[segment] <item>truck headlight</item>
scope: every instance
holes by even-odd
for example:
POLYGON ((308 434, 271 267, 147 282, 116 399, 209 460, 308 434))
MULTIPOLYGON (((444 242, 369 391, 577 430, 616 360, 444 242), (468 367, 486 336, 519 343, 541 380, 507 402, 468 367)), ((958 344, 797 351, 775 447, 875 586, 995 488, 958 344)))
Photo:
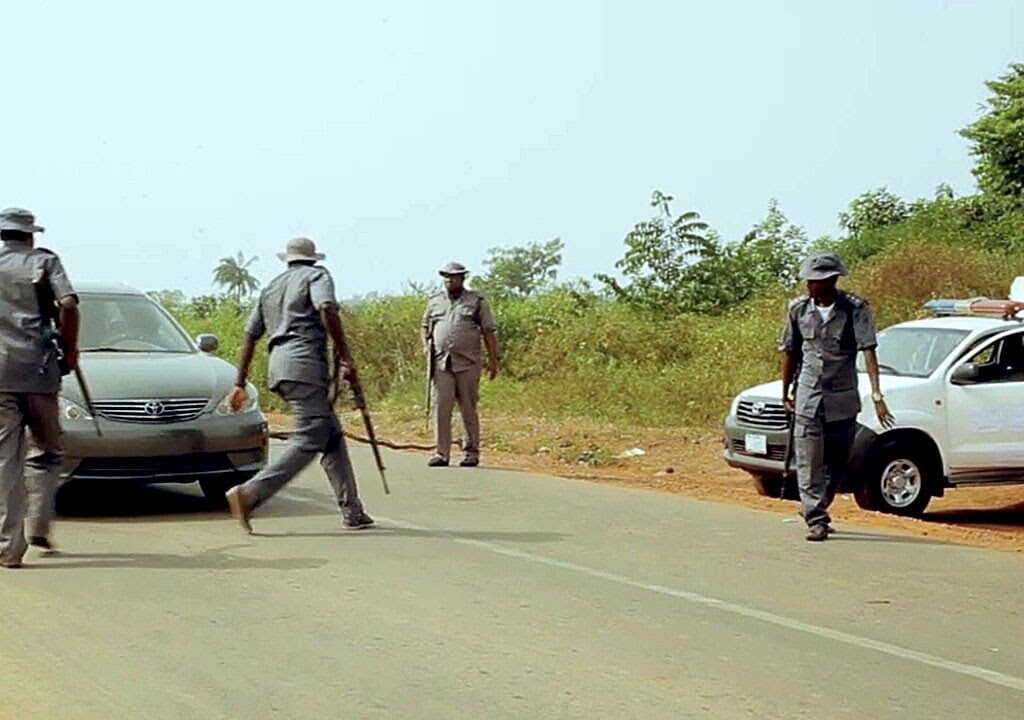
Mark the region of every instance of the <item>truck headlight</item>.
MULTIPOLYGON (((237 412, 241 414, 255 411, 259 406, 259 398, 258 391, 252 383, 247 383, 245 390, 246 394, 245 402, 237 412)), ((219 415, 225 416, 235 414, 230 405, 230 400, 234 389, 232 388, 221 400, 218 404, 215 411, 219 415)))
POLYGON ((729 416, 735 416, 738 410, 739 405, 742 400, 742 395, 737 395, 733 400, 730 407, 729 416))
POLYGON ((86 409, 74 402, 62 396, 58 396, 60 418, 67 420, 88 420, 92 419, 86 409))

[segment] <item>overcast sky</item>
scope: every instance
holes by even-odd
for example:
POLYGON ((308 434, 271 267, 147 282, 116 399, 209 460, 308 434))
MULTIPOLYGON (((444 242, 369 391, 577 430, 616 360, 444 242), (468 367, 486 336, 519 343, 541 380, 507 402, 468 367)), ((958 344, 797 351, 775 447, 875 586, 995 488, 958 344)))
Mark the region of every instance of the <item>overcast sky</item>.
POLYGON ((144 289, 178 288, 190 294, 209 292, 216 260, 237 251, 261 257, 254 269, 264 282, 281 268, 274 255, 292 235, 308 234, 325 250, 342 296, 400 289, 407 279, 426 280, 449 258, 478 269, 488 248, 561 237, 566 245, 563 275, 572 278, 610 270, 632 225, 649 214, 648 198, 655 187, 675 196, 676 210, 695 209, 725 237, 737 238, 763 216, 770 197, 813 237, 837 231, 836 215, 856 194, 883 185, 906 197, 929 196, 940 181, 965 194, 974 190, 967 147, 956 131, 977 117, 985 83, 1024 58, 1024 4, 1018 0, 843 2, 481 2, 121 2, 35 1, 5 4, 1 50, 5 70, 0 205, 30 207, 48 229, 43 242, 62 254, 73 279, 120 280, 144 289))

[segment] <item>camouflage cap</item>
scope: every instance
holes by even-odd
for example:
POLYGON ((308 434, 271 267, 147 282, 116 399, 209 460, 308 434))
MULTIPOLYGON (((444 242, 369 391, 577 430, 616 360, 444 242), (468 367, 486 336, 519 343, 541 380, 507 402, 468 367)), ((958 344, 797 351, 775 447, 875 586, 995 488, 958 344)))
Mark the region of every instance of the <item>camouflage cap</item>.
POLYGON ((466 267, 460 263, 452 261, 446 264, 443 268, 439 270, 439 274, 443 276, 454 275, 465 275, 469 273, 466 267))
POLYGON ((820 281, 848 274, 845 265, 839 256, 831 252, 825 252, 812 255, 804 260, 800 269, 800 278, 807 281, 820 281))
POLYGON ((45 228, 35 224, 35 217, 30 211, 19 208, 8 208, 0 212, 0 230, 21 231, 19 232, 30 233, 45 232, 45 228))

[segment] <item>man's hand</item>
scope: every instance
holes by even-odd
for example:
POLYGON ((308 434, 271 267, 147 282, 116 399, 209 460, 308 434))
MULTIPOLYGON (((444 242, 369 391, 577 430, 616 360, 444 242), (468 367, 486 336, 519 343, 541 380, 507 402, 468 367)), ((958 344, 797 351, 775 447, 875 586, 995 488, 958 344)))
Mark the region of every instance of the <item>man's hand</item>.
POLYGON ((885 400, 874 402, 876 415, 883 428, 888 430, 895 426, 895 419, 888 408, 885 400))
POLYGON ((784 409, 787 414, 793 414, 795 411, 795 404, 792 398, 788 397, 783 397, 783 405, 784 409))
POLYGON ((498 359, 492 356, 489 360, 488 367, 488 374, 490 380, 494 380, 499 373, 500 369, 500 365, 498 359))
POLYGON ((231 393, 229 400, 229 405, 233 413, 238 413, 246 403, 247 399, 247 393, 245 388, 241 387, 235 386, 231 393))

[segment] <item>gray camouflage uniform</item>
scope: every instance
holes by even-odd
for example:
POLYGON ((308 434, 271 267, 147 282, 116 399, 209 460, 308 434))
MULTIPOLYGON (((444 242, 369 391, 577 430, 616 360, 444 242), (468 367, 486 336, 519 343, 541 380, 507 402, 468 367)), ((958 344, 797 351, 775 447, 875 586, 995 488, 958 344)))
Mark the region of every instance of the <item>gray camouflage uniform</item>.
POLYGON ((273 460, 259 473, 238 489, 244 502, 251 511, 260 506, 288 483, 320 453, 322 465, 345 519, 359 518, 363 513, 353 469, 342 430, 329 397, 330 376, 328 356, 328 334, 320 317, 320 310, 327 305, 336 305, 334 285, 329 272, 324 267, 294 264, 265 288, 247 323, 246 334, 257 340, 268 334, 269 357, 268 382, 270 388, 288 402, 294 413, 295 429, 284 452, 273 460))
MULTIPOLYGON (((6 564, 19 564, 27 549, 25 529, 31 537, 48 537, 54 513, 54 500, 63 452, 58 400, 61 376, 56 357, 46 351, 44 339, 51 323, 41 315, 36 283, 48 285, 51 297, 57 300, 77 297, 58 256, 49 250, 34 247, 28 242, 5 242, 0 250, 0 561, 6 564), (36 450, 27 461, 31 471, 26 478, 26 457, 29 444, 25 429, 29 429, 36 450)), ((34 227, 34 218, 26 211, 16 211, 31 219, 25 229, 34 227)), ((21 229, 4 221, 0 228, 21 229)), ((14 209, 3 213, 5 219, 14 209)))
POLYGON ((812 298, 805 296, 791 302, 782 331, 780 350, 793 353, 799 358, 800 368, 796 383, 795 451, 803 517, 809 527, 830 522, 828 510, 844 477, 855 430, 855 419, 861 408, 856 361, 857 352, 876 348, 875 324, 869 304, 864 299, 839 290, 833 313, 827 323, 823 321, 812 298))
POLYGON ((433 339, 434 384, 435 400, 434 417, 436 449, 437 455, 448 461, 451 447, 451 417, 455 402, 459 404, 464 430, 462 450, 466 460, 478 460, 480 449, 480 425, 478 412, 479 390, 482 368, 481 344, 483 335, 497 331, 488 301, 479 293, 464 288, 459 298, 451 298, 447 292, 441 292, 428 301, 421 323, 423 335, 428 340, 433 339))

